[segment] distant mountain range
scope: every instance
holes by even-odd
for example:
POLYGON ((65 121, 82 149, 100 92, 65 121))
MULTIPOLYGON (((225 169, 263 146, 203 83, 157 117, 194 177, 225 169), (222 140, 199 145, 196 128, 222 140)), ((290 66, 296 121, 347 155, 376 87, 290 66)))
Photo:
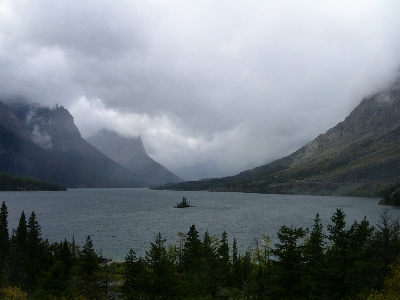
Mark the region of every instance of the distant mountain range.
POLYGON ((103 129, 94 136, 88 138, 87 141, 116 162, 125 167, 133 173, 135 178, 145 178, 146 182, 152 186, 160 184, 160 182, 167 183, 175 183, 184 181, 148 156, 146 152, 140 137, 125 137, 114 131, 103 129))
POLYGON ((196 181, 191 181, 166 185, 159 189, 225 191, 266 193, 302 194, 319 195, 340 195, 381 196, 391 186, 400 182, 400 82, 398 81, 391 88, 363 99, 345 120, 288 156, 259 167, 243 172, 234 176, 196 181))
MULTIPOLYGON (((158 165, 163 171, 165 176, 150 174, 149 170, 157 171, 152 160, 146 154, 142 144, 139 151, 142 155, 135 158, 142 160, 137 162, 137 168, 132 170, 131 165, 123 166, 113 160, 82 138, 80 133, 67 109, 58 106, 54 109, 20 102, 13 102, 8 105, 0 101, 0 172, 59 184, 68 187, 149 187, 153 185, 181 181, 175 175, 167 173, 162 166, 158 165)), ((139 150, 132 149, 133 154, 139 150)))

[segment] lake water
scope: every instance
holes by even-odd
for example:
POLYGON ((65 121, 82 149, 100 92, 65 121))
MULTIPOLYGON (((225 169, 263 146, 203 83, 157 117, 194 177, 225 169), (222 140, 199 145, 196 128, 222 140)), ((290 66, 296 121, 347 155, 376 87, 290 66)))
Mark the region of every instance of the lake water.
POLYGON ((379 206, 376 198, 274 195, 233 193, 188 192, 168 191, 155 191, 144 189, 70 189, 66 192, 0 192, 0 202, 5 201, 9 212, 9 230, 17 227, 21 212, 25 211, 27 219, 33 210, 42 228, 42 237, 48 239, 51 243, 66 239, 72 241, 73 235, 77 245, 83 246, 87 235, 91 236, 96 250, 104 256, 116 260, 123 260, 131 247, 140 255, 144 255, 158 231, 167 240, 166 244, 176 243, 178 232, 187 233, 191 225, 195 224, 201 238, 206 230, 211 234, 220 238, 223 231, 227 232, 230 243, 236 238, 241 253, 263 234, 269 235, 276 243, 276 233, 281 225, 311 227, 316 213, 320 214, 324 226, 330 223, 330 218, 337 208, 342 208, 347 217, 347 222, 350 226, 355 220, 361 221, 365 215, 372 225, 378 224, 381 213, 388 208, 393 219, 400 216, 400 210, 396 208, 379 206), (184 196, 194 207, 183 209, 173 208, 184 196))

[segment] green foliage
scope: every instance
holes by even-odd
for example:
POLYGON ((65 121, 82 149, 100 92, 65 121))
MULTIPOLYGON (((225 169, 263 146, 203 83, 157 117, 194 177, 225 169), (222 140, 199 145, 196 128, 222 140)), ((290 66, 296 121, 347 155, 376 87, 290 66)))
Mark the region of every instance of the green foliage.
POLYGON ((3 200, 0 210, 0 269, 3 269, 6 257, 8 255, 9 249, 9 242, 8 221, 8 210, 4 201, 3 200))
POLYGON ((143 289, 145 282, 143 279, 143 275, 145 274, 144 262, 136 257, 136 254, 133 249, 130 249, 126 257, 125 257, 123 273, 122 272, 123 283, 121 286, 121 290, 127 299, 134 299, 139 298, 139 295, 144 292, 143 289))
POLYGON ((390 269, 390 273, 385 277, 384 283, 384 287, 381 292, 375 291, 373 291, 368 298, 368 300, 399 300, 400 298, 400 259, 399 259, 391 265, 390 269))
POLYGON ((66 189, 65 187, 55 184, 40 181, 36 180, 14 176, 2 173, 0 173, 0 191, 65 191, 66 189))
POLYGON ((199 266, 199 260, 201 252, 201 246, 202 248, 201 242, 199 238, 199 233, 196 229, 195 225, 191 225, 189 231, 186 236, 186 240, 184 244, 183 255, 183 267, 186 272, 191 272, 196 270, 199 266))
POLYGON ((305 241, 303 251, 305 265, 304 270, 303 279, 306 291, 309 299, 320 299, 326 297, 324 293, 327 287, 326 276, 326 271, 327 267, 326 263, 326 242, 325 240, 326 236, 323 231, 323 227, 318 213, 316 214, 313 226, 309 235, 305 241))
POLYGON ((386 192, 382 201, 381 204, 387 205, 400 206, 400 183, 396 183, 398 184, 394 186, 391 186, 387 192, 386 192))
MULTIPOLYGON (((264 235, 254 240, 254 244, 241 255, 235 237, 231 246, 228 240, 228 234, 224 231, 219 239, 206 231, 201 239, 195 225, 191 225, 187 234, 179 233, 178 245, 167 245, 161 233, 157 234, 143 258, 130 249, 123 263, 109 263, 97 255, 90 235, 81 250, 66 240, 51 245, 41 237, 41 227, 33 211, 27 222, 23 211, 17 229, 8 241, 8 251, 5 258, 3 287, 8 285, 15 288, 2 289, 6 294, 27 293, 30 299, 211 299, 216 298, 251 299, 366 299, 368 294, 371 299, 393 299, 398 283, 398 262, 394 266, 400 252, 400 227, 397 220, 392 220, 388 212, 384 212, 375 230, 365 218, 348 225, 343 211, 337 208, 325 233, 318 213, 311 228, 281 226, 277 234, 278 240, 272 247, 270 238, 264 235)), ((7 209, 5 203, 0 211, 0 222, 7 224, 7 209)))
POLYGON ((148 267, 145 276, 146 279, 145 286, 146 293, 152 298, 158 298, 162 296, 166 298, 171 294, 172 294, 172 290, 175 285, 175 267, 173 263, 167 254, 167 250, 164 244, 166 240, 162 238, 161 234, 159 232, 155 239, 155 243, 151 243, 150 250, 146 252, 145 260, 148 267))
POLYGON ((302 286, 304 271, 304 267, 303 244, 301 244, 302 239, 306 236, 307 230, 302 228, 288 227, 284 225, 279 229, 278 234, 279 243, 275 244, 275 249, 271 252, 277 259, 274 265, 274 277, 272 280, 274 287, 271 291, 272 297, 287 299, 292 299, 296 297, 302 297, 302 286))
POLYGON ((178 208, 182 208, 193 207, 189 204, 191 203, 187 201, 186 197, 183 197, 183 200, 181 202, 177 203, 177 205, 173 207, 178 208))

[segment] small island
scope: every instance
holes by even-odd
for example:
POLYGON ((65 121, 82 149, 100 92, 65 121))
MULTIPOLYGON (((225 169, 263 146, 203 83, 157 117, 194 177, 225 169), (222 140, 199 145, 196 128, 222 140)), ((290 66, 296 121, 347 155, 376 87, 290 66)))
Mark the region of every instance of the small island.
POLYGON ((183 197, 183 200, 175 206, 173 207, 176 208, 181 208, 194 207, 189 204, 191 203, 187 201, 186 197, 183 197))

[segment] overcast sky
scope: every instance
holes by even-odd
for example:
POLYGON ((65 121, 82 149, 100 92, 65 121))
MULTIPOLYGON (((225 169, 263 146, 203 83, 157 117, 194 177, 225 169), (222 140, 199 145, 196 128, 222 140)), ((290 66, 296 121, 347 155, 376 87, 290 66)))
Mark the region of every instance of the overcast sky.
POLYGON ((331 0, 222 1, 215 0, 183 1, 147 0, 143 1, 57 0, 0 0, 0 97, 4 99, 21 96, 29 100, 53 107, 58 103, 69 110, 84 139, 105 127, 129 136, 141 136, 148 155, 178 175, 191 177, 181 169, 195 166, 202 167, 201 177, 216 177, 233 174, 263 164, 291 153, 344 119, 364 97, 384 87, 395 78, 400 66, 400 0, 331 0))

